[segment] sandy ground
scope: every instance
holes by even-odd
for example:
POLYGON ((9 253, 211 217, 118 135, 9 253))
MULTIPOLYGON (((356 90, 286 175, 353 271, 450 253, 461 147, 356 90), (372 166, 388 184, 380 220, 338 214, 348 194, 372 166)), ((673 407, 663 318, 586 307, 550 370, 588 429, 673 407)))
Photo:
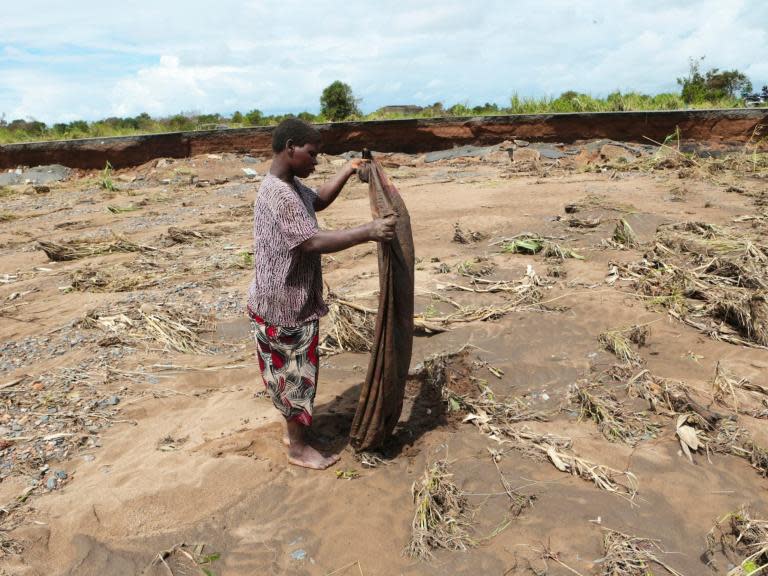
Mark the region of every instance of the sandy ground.
MULTIPOLYGON (((625 283, 606 284, 610 262, 639 260, 644 248, 621 250, 600 244, 623 214, 644 243, 651 240, 659 223, 692 220, 731 225, 735 218, 758 213, 751 199, 709 179, 681 178, 679 169, 644 171, 586 171, 549 165, 517 166, 502 152, 483 159, 459 158, 425 164, 422 157, 392 155, 386 166, 410 209, 417 255, 416 310, 434 316, 452 310, 437 294, 465 303, 501 303, 505 295, 446 292, 446 283, 467 283, 456 267, 476 259, 495 265, 491 278, 518 281, 530 267, 552 283, 543 294, 555 310, 523 309, 494 320, 451 325, 448 332, 415 339, 413 367, 432 354, 473 344, 473 355, 499 371, 497 376, 479 363, 474 370, 501 397, 522 398, 551 415, 549 422, 530 423, 533 429, 571 437, 578 455, 636 475, 640 490, 632 502, 514 451, 504 453, 498 465, 510 485, 537 497, 534 506, 509 522, 509 503, 489 450, 500 446, 473 425, 445 412, 445 405, 415 380, 409 383, 405 410, 384 466, 364 468, 344 442, 369 356, 349 353, 323 357, 316 409, 316 434, 344 452, 340 464, 320 473, 287 465, 278 415, 264 396, 243 305, 250 277, 246 259, 251 240, 250 210, 260 178, 245 178, 243 166, 264 175, 269 162, 228 155, 156 162, 110 175, 116 191, 100 187, 101 173, 81 173, 44 191, 18 186, 3 195, 2 210, 17 217, 0 224, 0 336, 0 391, 3 458, 0 504, 9 503, 3 516, 1 573, 24 575, 190 574, 243 575, 270 574, 344 575, 441 574, 601 574, 603 528, 658 540, 667 563, 686 575, 726 573, 724 560, 712 571, 704 562, 705 537, 716 519, 748 503, 765 518, 767 481, 742 458, 697 454, 693 466, 683 456, 670 418, 657 436, 631 446, 610 442, 569 403, 569 390, 578 380, 617 362, 596 340, 607 329, 650 322, 648 345, 638 350, 646 367, 659 376, 681 380, 706 395, 719 359, 741 377, 767 386, 768 352, 716 341, 660 311, 649 310, 625 283), (463 552, 437 551, 431 563, 404 557, 414 511, 410 489, 431 462, 444 459, 474 509, 473 531, 479 545, 463 552), (113 340, 104 325, 81 321, 94 309, 106 317, 131 307, 147 310, 179 309, 215 320, 215 330, 204 335, 208 354, 174 352, 159 342, 126 334, 113 340), (66 262, 51 262, 35 241, 109 236, 110 231, 156 251, 105 254, 66 262), (494 241, 525 231, 554 237, 586 257, 556 263, 539 256, 502 253, 494 241), (144 275, 150 285, 129 292, 73 288, 73 276, 84 269, 107 271, 115 278, 144 275), (602 217, 600 226, 585 230, 566 227, 563 206, 590 197, 600 201, 580 217, 602 217), (209 562, 194 567, 182 553, 171 554, 168 565, 151 565, 157 554, 181 544, 209 562), (454 224, 483 235, 479 242, 454 243, 454 224), (179 244, 168 239, 170 226, 197 231, 201 235, 179 244), (337 472, 359 472, 355 479, 337 479, 337 472), (138 207, 135 211, 112 213, 106 207, 138 207)), ((374 244, 324 258, 326 283, 343 298, 375 307, 377 282, 374 244)), ((334 206, 319 215, 324 228, 362 224, 368 217, 367 186, 352 179, 334 206)), ((343 158, 325 157, 309 184, 317 184, 341 166, 343 158)), ((757 418, 739 417, 763 446, 768 442, 757 418)), ((751 191, 765 187, 764 179, 739 183, 751 191)))

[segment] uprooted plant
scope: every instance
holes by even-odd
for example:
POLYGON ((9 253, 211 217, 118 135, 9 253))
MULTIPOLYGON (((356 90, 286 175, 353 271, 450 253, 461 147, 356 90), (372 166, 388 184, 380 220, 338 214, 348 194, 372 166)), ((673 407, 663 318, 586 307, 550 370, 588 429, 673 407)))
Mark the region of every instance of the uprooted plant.
POLYGON ((410 557, 421 560, 430 560, 433 556, 433 551, 437 549, 456 550, 466 550, 477 543, 471 536, 472 513, 466 497, 453 481, 453 476, 448 470, 447 460, 441 460, 434 463, 426 469, 421 479, 412 485, 412 494, 415 507, 411 530, 411 538, 403 553, 410 557))
POLYGON ((327 352, 336 353, 345 351, 356 352, 370 352, 374 336, 376 314, 375 310, 369 310, 338 298, 335 294, 329 292, 327 300, 329 312, 328 317, 329 327, 320 344, 320 348, 327 352))
POLYGON ((643 362, 631 345, 633 343, 640 347, 646 344, 649 333, 647 326, 642 326, 636 325, 629 328, 622 329, 610 330, 600 333, 597 340, 603 345, 605 349, 611 352, 624 363, 631 366, 640 366, 643 362))
POLYGON ((600 576, 646 576, 653 573, 650 566, 656 564, 674 576, 681 576, 683 575, 658 557, 665 553, 658 540, 634 536, 610 529, 603 529, 603 542, 604 556, 596 562, 601 565, 600 576))
POLYGON ((727 576, 756 576, 763 573, 768 567, 768 520, 753 517, 750 508, 745 506, 739 510, 728 514, 718 520, 707 535, 707 549, 705 555, 710 566, 716 569, 715 556, 716 551, 721 552, 734 567, 727 572, 727 576))
POLYGON ((617 399, 616 395, 602 384, 585 382, 575 386, 571 392, 572 401, 579 407, 581 419, 593 420, 604 437, 611 442, 622 442, 633 446, 642 440, 655 437, 660 427, 649 419, 646 413, 633 410, 617 399))

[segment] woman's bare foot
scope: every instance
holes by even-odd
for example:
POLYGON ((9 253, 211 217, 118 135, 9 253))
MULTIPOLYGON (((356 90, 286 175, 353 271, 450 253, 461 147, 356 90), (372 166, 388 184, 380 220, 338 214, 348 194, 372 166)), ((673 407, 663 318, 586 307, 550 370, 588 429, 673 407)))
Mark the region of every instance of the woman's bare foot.
POLYGON ((328 456, 324 456, 314 448, 307 444, 302 444, 298 445, 294 443, 290 445, 288 452, 288 460, 291 464, 312 469, 321 470, 326 469, 339 461, 341 455, 335 454, 328 456))

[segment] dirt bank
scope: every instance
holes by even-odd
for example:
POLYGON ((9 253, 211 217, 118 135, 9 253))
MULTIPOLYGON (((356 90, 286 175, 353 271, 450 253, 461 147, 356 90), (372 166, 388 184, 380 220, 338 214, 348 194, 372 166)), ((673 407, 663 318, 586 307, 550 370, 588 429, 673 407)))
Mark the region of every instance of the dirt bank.
MULTIPOLYGON (((528 115, 500 116, 454 119, 447 118, 361 122, 347 122, 318 125, 323 137, 323 148, 327 154, 337 154, 366 147, 384 152, 422 153, 466 144, 489 145, 515 139, 566 143, 601 138, 648 144, 647 137, 659 141, 679 129, 683 140, 701 146, 714 148, 742 144, 750 139, 757 125, 768 123, 768 110, 752 109, 748 110, 710 110, 528 115)), ((0 169, 51 164, 60 164, 73 168, 95 169, 104 167, 107 160, 115 167, 135 166, 159 157, 182 158, 207 153, 269 154, 272 129, 259 126, 255 128, 189 132, 127 137, 16 144, 0 146, 0 169)))

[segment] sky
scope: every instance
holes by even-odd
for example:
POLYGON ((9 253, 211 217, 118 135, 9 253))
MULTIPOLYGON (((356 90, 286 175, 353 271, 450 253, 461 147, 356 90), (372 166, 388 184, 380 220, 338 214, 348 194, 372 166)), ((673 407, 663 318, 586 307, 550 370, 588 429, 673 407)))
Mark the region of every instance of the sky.
POLYGON ((747 74, 757 89, 768 82, 768 3, 764 0, 579 0, 432 0, 408 1, 188 0, 68 0, 5 0, 0 11, 0 116, 55 122, 135 115, 144 112, 156 117, 188 112, 228 114, 258 109, 268 114, 308 111, 318 113, 321 90, 337 79, 350 85, 364 113, 391 104, 465 103, 471 106, 492 102, 506 106, 511 96, 555 96, 570 89, 602 97, 615 90, 654 93, 679 90, 675 78, 686 75, 690 58, 705 57, 703 68, 737 69, 747 74))

